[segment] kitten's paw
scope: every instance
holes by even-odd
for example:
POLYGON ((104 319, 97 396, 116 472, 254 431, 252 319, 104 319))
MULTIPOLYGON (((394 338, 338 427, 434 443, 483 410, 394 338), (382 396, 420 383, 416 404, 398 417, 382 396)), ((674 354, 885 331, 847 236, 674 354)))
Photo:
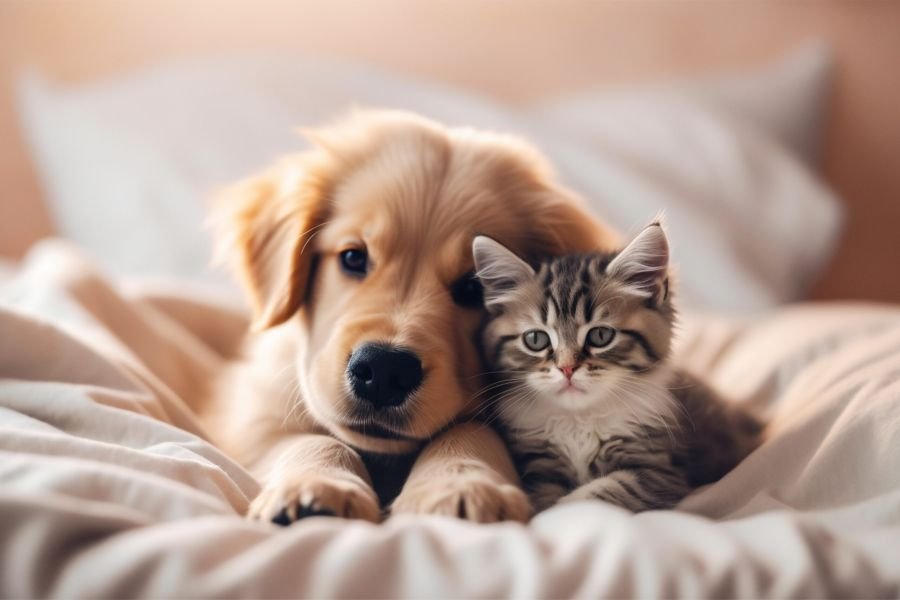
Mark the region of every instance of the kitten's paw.
POLYGON ((377 498, 373 490, 359 477, 351 473, 322 474, 311 472, 306 472, 276 478, 269 482, 250 505, 247 516, 251 520, 266 521, 285 526, 303 518, 313 516, 337 516, 347 518, 356 518, 376 522, 380 521, 380 510, 377 498))
POLYGON ((391 507, 391 514, 429 514, 456 517, 476 522, 487 523, 509 520, 524 522, 528 520, 531 510, 528 499, 524 492, 516 486, 508 483, 499 483, 490 477, 479 473, 469 473, 449 476, 404 488, 391 507))
POLYGON ((563 496, 556 501, 557 504, 561 504, 582 501, 599 499, 597 495, 593 490, 585 486, 582 486, 563 496))

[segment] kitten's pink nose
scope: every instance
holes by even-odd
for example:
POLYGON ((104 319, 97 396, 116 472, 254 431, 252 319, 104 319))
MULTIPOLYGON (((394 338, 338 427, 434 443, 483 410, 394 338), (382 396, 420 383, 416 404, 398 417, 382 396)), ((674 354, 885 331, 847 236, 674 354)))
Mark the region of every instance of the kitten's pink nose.
POLYGON ((559 367, 559 368, 565 376, 567 379, 571 380, 572 377, 575 369, 571 366, 565 366, 563 367, 559 367))

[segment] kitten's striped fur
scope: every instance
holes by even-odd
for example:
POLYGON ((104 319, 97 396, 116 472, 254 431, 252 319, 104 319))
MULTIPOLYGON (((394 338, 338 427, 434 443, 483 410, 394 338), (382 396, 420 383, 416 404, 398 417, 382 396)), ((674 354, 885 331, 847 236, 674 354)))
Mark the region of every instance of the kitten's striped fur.
POLYGON ((696 379, 671 367, 668 361, 675 318, 668 269, 668 246, 662 226, 653 222, 619 253, 567 256, 546 260, 536 270, 500 245, 484 237, 475 238, 474 249, 477 272, 484 287, 488 319, 482 336, 486 360, 494 374, 492 406, 508 437, 525 487, 538 511, 560 501, 596 498, 636 511, 673 507, 696 486, 718 480, 757 445, 761 427, 755 419, 723 401, 696 379), (538 350, 525 343, 527 331, 534 346, 549 340, 548 347, 538 350))

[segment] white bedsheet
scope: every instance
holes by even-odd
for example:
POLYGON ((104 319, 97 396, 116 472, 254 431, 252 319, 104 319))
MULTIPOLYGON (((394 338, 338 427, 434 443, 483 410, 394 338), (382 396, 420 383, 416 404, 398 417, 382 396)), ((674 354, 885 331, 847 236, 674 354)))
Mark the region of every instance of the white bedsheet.
POLYGON ((705 318, 686 321, 681 345, 687 362, 736 399, 766 412, 773 418, 773 438, 724 479, 686 499, 680 510, 632 515, 598 502, 564 506, 542 513, 530 523, 481 526, 438 518, 395 518, 380 526, 316 517, 284 529, 248 523, 239 516, 259 486, 243 469, 209 445, 183 401, 197 392, 198 381, 234 349, 244 323, 240 309, 179 285, 170 289, 113 285, 65 246, 51 242, 35 249, 20 274, 0 284, 0 597, 328 597, 497 597, 898 596, 900 581, 900 308, 856 305, 798 306, 756 319, 705 318))

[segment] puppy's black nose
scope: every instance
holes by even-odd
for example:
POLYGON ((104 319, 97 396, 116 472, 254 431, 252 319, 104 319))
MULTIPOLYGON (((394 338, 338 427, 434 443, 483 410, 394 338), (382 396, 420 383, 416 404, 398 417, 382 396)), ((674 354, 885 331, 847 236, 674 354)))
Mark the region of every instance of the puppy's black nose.
POLYGON ((347 367, 347 376, 354 394, 360 400, 368 402, 378 408, 400 405, 422 383, 423 372, 420 360, 414 353, 386 345, 367 343, 353 351, 347 367))

